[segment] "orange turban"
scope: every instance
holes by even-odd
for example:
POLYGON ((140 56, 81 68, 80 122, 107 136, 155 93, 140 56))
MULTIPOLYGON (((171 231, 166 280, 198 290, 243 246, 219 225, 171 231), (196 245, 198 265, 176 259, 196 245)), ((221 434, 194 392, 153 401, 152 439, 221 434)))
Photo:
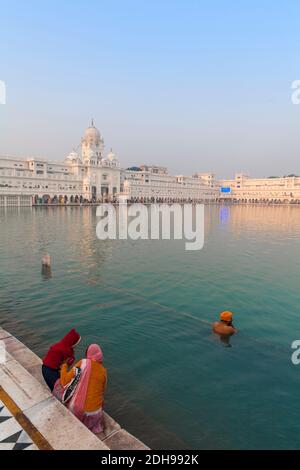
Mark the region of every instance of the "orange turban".
POLYGON ((220 319, 223 321, 229 322, 232 321, 233 314, 231 314, 233 313, 229 311, 225 311, 220 314, 220 319))

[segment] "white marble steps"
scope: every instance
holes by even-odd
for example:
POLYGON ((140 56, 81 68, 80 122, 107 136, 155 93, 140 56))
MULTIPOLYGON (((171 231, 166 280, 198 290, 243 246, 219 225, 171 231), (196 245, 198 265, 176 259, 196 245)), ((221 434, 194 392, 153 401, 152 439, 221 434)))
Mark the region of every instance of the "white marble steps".
POLYGON ((0 384, 22 410, 23 412, 54 449, 67 449, 130 450, 145 450, 150 449, 125 430, 107 414, 104 415, 104 432, 97 436, 92 433, 61 404, 51 394, 44 382, 41 372, 41 359, 22 343, 5 330, 0 327, 0 384))

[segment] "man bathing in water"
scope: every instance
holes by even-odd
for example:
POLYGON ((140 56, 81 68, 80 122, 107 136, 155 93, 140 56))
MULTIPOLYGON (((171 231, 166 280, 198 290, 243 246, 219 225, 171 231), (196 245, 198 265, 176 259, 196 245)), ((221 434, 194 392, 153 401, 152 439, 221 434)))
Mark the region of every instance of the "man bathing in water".
POLYGON ((226 337, 232 336, 233 334, 237 333, 237 331, 232 322, 233 316, 232 312, 228 311, 225 311, 220 314, 220 321, 214 322, 212 326, 213 328, 214 333, 215 333, 221 336, 226 337))

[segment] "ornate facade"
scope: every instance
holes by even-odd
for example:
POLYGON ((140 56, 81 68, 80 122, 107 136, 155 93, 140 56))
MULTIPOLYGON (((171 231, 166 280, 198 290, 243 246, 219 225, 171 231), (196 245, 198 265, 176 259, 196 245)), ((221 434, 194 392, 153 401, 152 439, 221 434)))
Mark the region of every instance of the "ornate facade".
POLYGON ((120 190, 120 165, 112 150, 104 157, 104 142, 98 130, 92 121, 91 126, 86 130, 80 144, 81 150, 79 154, 74 151, 62 162, 31 158, 24 159, 8 157, 0 157, 0 204, 4 202, 4 197, 12 198, 16 196, 24 198, 33 197, 35 201, 64 203, 89 201, 90 202, 114 200, 120 190))
POLYGON ((13 205, 30 205, 34 203, 62 203, 103 202, 116 201, 120 199, 135 202, 197 202, 230 200, 234 202, 247 203, 300 203, 300 177, 295 176, 262 178, 250 178, 242 173, 237 173, 234 179, 216 181, 214 173, 198 173, 192 176, 178 175, 170 175, 165 167, 143 165, 122 171, 119 162, 112 150, 105 156, 104 149, 104 140, 92 121, 91 126, 87 128, 81 140, 79 153, 73 151, 62 161, 50 161, 37 158, 29 158, 25 159, 10 157, 0 157, 0 206, 13 205))

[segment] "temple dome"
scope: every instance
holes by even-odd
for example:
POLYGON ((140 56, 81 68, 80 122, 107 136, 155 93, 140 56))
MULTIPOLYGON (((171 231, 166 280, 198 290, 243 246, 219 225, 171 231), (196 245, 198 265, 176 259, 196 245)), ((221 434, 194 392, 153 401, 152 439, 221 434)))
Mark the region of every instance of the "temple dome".
POLYGON ((100 142, 101 138, 100 132, 99 131, 94 125, 93 119, 91 125, 91 126, 86 129, 83 139, 87 141, 92 141, 96 143, 100 142))

